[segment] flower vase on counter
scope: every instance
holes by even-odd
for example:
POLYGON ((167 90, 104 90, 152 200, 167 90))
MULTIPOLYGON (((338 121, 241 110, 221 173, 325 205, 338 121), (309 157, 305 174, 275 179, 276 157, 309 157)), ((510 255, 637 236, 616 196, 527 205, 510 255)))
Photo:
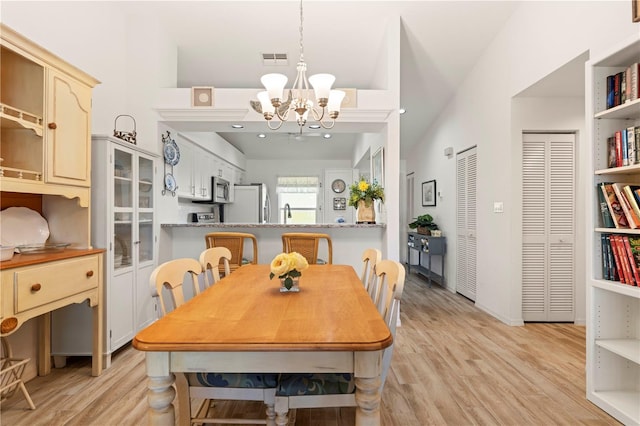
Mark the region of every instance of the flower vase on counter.
POLYGON ((372 201, 368 207, 365 200, 359 200, 357 207, 357 221, 360 223, 375 223, 375 211, 374 204, 372 201))

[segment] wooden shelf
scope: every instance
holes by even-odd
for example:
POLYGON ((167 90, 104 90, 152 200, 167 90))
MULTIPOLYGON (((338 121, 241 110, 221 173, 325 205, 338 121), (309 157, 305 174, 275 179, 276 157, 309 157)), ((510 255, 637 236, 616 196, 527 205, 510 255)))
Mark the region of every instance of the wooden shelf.
POLYGON ((633 235, 640 235, 640 229, 620 228, 595 228, 595 232, 604 233, 626 234, 633 235))
POLYGON ((594 118, 599 119, 635 119, 640 113, 640 99, 636 99, 606 110, 595 114, 594 118))
POLYGON ((640 298, 640 289, 639 287, 621 283, 616 281, 604 280, 593 280, 592 285, 594 287, 620 294, 636 298, 640 298))
POLYGON ((596 339, 595 344, 598 346, 616 354, 637 364, 640 364, 640 340, 636 339, 596 339))
POLYGON ((640 409, 638 403, 640 400, 640 392, 632 391, 593 391, 593 397, 599 402, 608 406, 607 412, 616 414, 613 416, 625 424, 640 424, 640 409))
POLYGON ((43 121, 42 117, 38 116, 8 105, 0 103, 0 118, 2 119, 1 123, 3 128, 26 129, 34 131, 39 136, 43 136, 43 121))

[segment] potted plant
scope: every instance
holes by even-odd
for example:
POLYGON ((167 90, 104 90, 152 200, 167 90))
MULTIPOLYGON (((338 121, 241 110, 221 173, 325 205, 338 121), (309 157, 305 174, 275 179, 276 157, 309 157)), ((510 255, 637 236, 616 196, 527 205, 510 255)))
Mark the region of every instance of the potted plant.
POLYGON ((417 228, 417 232, 421 234, 429 235, 432 230, 438 230, 438 225, 433 222, 433 217, 428 214, 424 214, 419 216, 412 222, 408 225, 412 230, 417 228))
POLYGON ((350 193, 348 205, 356 208, 358 218, 356 223, 375 223, 375 219, 374 200, 379 200, 384 203, 384 190, 375 180, 371 183, 367 181, 364 177, 361 177, 359 181, 355 182, 349 187, 350 193))

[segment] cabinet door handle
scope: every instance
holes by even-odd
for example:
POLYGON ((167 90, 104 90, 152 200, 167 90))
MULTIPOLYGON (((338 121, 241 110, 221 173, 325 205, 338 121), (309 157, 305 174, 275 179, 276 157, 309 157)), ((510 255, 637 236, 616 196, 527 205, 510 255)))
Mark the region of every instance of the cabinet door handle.
POLYGON ((48 123, 48 128, 51 129, 55 129, 57 128, 57 124, 54 122, 50 122, 52 123, 48 123))
POLYGON ((36 283, 31 286, 31 292, 37 292, 42 289, 40 288, 42 287, 40 283, 36 283))
POLYGON ((89 278, 93 276, 94 275, 94 271, 92 270, 90 270, 86 272, 86 277, 89 278))

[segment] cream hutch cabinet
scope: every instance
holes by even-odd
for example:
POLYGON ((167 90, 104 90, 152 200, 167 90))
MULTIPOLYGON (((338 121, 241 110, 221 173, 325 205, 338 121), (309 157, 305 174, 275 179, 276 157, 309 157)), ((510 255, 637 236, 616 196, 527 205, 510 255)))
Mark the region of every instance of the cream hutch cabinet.
MULTIPOLYGON (((155 303, 149 284, 150 276, 157 264, 158 242, 154 207, 158 191, 155 187, 158 155, 147 152, 132 144, 112 137, 94 135, 92 141, 93 164, 92 169, 92 238, 94 245, 106 248, 104 297, 105 349, 104 367, 109 368, 113 352, 132 340, 137 332, 151 323, 157 316, 155 303)), ((57 312, 53 315, 53 332, 52 353, 56 356, 87 355, 91 350, 91 330, 86 326, 90 312, 83 306, 73 306, 57 312)))
POLYGON ((101 374, 102 316, 103 249, 92 249, 90 224, 91 92, 98 81, 0 23, 0 207, 24 206, 36 210, 47 220, 50 233, 48 242, 69 243, 69 247, 63 251, 16 255, 10 260, 0 262, 1 285, 0 322, 2 336, 13 335, 28 319, 39 318, 38 371, 42 376, 50 370, 50 330, 51 312, 64 306, 88 302, 92 310, 92 375, 101 374))

